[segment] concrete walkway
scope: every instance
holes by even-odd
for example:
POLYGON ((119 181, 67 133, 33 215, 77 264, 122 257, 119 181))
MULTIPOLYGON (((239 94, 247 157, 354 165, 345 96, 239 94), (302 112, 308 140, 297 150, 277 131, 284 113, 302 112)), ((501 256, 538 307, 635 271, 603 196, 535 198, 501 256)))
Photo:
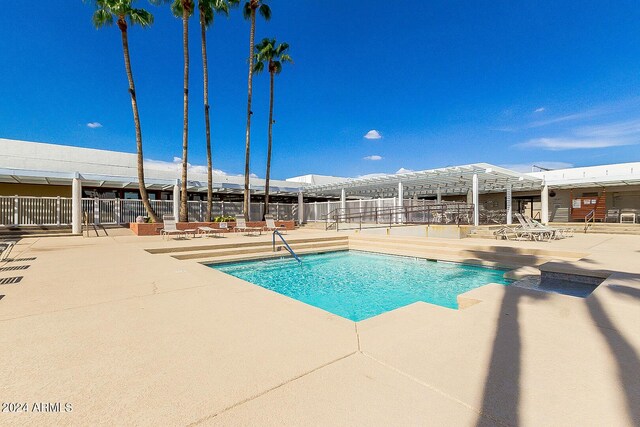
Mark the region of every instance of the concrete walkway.
MULTIPOLYGON (((24 276, 19 283, 0 286, 0 358, 1 402, 27 403, 29 413, 0 413, 0 425, 479 425, 640 425, 640 289, 639 242, 624 236, 588 235, 551 243, 555 248, 589 253, 576 268, 620 269, 586 299, 493 285, 483 286, 460 297, 475 303, 465 310, 452 310, 424 303, 417 303, 356 323, 232 277, 192 261, 180 261, 165 255, 151 255, 143 249, 165 245, 197 245, 201 240, 163 242, 158 238, 137 238, 122 230, 106 238, 59 237, 21 240, 11 257, 19 259, 0 267, 30 266, 23 270, 0 270, 0 277, 24 276), (61 403, 61 412, 32 412, 34 402, 61 403), (64 412, 66 403, 74 410, 64 412)), ((480 241, 484 244, 545 245, 540 243, 480 241)), ((229 236, 224 243, 267 238, 229 236)), ((314 235, 301 229, 291 235, 314 235)))

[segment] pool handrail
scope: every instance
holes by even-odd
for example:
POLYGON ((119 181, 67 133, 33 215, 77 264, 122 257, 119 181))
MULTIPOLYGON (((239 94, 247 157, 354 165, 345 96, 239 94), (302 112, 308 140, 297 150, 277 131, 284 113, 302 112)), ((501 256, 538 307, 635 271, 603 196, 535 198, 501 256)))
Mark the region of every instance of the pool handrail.
POLYGON ((300 263, 302 262, 295 252, 293 251, 287 242, 282 235, 278 230, 274 230, 272 238, 273 250, 275 253, 275 241, 276 235, 278 235, 284 244, 285 247, 294 258, 300 263))

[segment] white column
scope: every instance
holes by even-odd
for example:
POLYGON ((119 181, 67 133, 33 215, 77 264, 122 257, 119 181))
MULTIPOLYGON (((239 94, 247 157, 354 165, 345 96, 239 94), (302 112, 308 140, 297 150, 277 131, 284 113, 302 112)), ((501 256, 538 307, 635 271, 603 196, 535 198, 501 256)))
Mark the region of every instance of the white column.
POLYGON ((72 234, 81 234, 82 232, 82 184, 78 174, 72 179, 72 234))
POLYGON ((442 201, 441 188, 439 187, 437 187, 436 198, 437 203, 440 204, 442 201))
POLYGON ((180 205, 180 180, 176 180, 176 182, 173 188, 173 216, 175 217, 176 221, 179 219, 180 205))
POLYGON ((545 181, 543 188, 541 192, 541 222, 544 224, 548 224, 549 220, 549 191, 548 186, 545 181))
POLYGON ((513 217, 512 208, 512 186, 510 182, 506 184, 506 224, 511 226, 512 222, 512 215, 513 217))
POLYGON ((398 213, 397 222, 401 224, 404 220, 403 210, 404 204, 404 197, 403 186, 402 182, 398 182, 398 213))
POLYGON ((304 221, 304 208, 303 197, 303 193, 301 190, 298 194, 298 221, 300 225, 302 225, 304 221))
POLYGON ((346 192, 344 188, 342 188, 341 191, 340 203, 340 207, 341 209, 340 214, 346 216, 346 192))
POLYGON ((472 181, 472 201, 474 208, 473 220, 474 226, 479 226, 479 201, 478 180, 478 175, 474 173, 472 181))

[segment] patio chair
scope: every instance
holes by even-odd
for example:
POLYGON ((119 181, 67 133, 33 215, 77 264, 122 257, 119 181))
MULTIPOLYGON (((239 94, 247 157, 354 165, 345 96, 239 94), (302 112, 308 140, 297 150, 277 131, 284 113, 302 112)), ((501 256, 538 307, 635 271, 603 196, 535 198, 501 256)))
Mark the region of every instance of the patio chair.
POLYGON ((610 222, 617 223, 619 222, 620 214, 620 209, 608 209, 606 215, 605 222, 610 222))
POLYGON ((264 226, 264 230, 272 232, 277 230, 278 231, 282 234, 286 234, 286 229, 284 225, 282 226, 277 226, 273 217, 269 215, 265 215, 265 219, 266 225, 264 226))
POLYGON ((244 218, 240 217, 236 217, 236 227, 235 225, 234 231, 239 232, 243 232, 247 235, 255 234, 256 233, 261 234, 262 228, 260 227, 251 227, 247 226, 246 221, 244 218))
POLYGON ((172 215, 164 215, 163 218, 164 227, 161 231, 161 235, 165 240, 168 236, 177 235, 186 238, 186 231, 177 229, 177 225, 175 217, 172 215))

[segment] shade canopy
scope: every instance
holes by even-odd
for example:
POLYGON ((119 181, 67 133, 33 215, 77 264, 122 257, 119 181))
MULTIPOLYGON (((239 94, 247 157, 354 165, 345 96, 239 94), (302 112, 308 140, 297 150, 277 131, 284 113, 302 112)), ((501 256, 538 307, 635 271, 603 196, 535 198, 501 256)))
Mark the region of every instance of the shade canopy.
POLYGON ((472 187, 473 175, 478 177, 478 192, 483 193, 493 193, 504 192, 509 183, 514 191, 539 190, 543 185, 542 179, 485 163, 477 163, 468 165, 441 168, 397 174, 367 176, 335 183, 320 185, 312 185, 304 188, 305 194, 318 196, 339 197, 344 188, 346 196, 359 197, 391 197, 397 195, 399 188, 398 183, 402 183, 404 196, 409 197, 425 195, 436 195, 439 190, 441 195, 460 195, 467 194, 472 187))

